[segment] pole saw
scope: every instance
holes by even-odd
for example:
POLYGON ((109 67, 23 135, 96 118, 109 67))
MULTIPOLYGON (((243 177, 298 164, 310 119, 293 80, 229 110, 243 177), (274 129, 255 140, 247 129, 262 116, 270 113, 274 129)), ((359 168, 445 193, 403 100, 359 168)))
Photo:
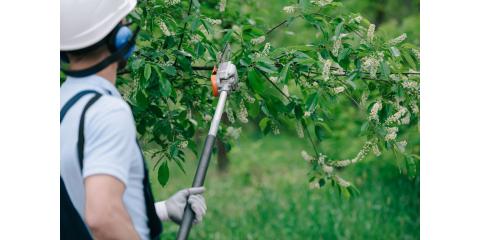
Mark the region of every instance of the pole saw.
MULTIPOLYGON (((206 176, 212 151, 216 138, 216 136, 224 109, 228 94, 232 91, 235 91, 238 87, 238 76, 236 67, 230 60, 231 50, 229 45, 227 42, 222 53, 218 67, 218 71, 215 65, 211 76, 211 80, 213 91, 213 95, 219 98, 213 118, 203 148, 200 159, 198 164, 193 182, 192 187, 200 187, 204 185, 204 181, 206 176)), ((194 214, 189 204, 187 202, 179 230, 177 234, 177 240, 187 240, 192 225, 194 214)))

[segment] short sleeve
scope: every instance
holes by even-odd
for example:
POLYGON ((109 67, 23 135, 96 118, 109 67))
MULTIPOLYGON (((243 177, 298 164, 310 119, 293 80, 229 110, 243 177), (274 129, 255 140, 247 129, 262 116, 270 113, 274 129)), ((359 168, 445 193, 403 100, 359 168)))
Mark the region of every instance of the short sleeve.
POLYGON ((136 131, 131 111, 128 105, 120 99, 116 99, 112 97, 106 96, 100 99, 98 105, 94 105, 88 111, 86 116, 85 131, 85 147, 83 177, 85 178, 92 175, 101 174, 110 175, 117 178, 127 186, 130 167, 138 155, 139 150, 136 141, 136 131))

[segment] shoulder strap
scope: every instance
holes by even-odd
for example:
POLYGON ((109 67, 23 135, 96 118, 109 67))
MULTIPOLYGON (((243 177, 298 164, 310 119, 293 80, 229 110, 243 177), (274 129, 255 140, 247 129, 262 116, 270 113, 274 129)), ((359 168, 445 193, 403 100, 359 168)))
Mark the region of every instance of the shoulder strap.
POLYGON ((80 169, 82 172, 83 170, 84 148, 85 140, 84 132, 85 120, 85 116, 87 111, 102 95, 96 92, 95 96, 90 99, 85 106, 82 112, 79 125, 78 135, 77 148, 77 152, 80 169))
POLYGON ((88 94, 93 93, 99 94, 97 91, 93 90, 85 90, 80 92, 79 92, 66 102, 66 104, 62 107, 60 115, 60 122, 62 122, 66 114, 73 105, 80 99, 84 96, 88 94))

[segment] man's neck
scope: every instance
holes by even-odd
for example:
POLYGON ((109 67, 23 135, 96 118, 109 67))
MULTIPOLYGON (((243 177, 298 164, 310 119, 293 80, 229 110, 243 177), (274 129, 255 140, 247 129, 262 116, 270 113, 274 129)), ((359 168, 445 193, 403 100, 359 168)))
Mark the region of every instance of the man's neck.
MULTIPOLYGON (((113 84, 115 86, 117 74, 118 62, 117 64, 116 62, 111 64, 102 70, 96 73, 96 75, 101 77, 107 80, 113 84)), ((81 61, 78 62, 72 62, 70 65, 70 69, 73 70, 79 70, 88 68, 98 63, 95 62, 81 61)))

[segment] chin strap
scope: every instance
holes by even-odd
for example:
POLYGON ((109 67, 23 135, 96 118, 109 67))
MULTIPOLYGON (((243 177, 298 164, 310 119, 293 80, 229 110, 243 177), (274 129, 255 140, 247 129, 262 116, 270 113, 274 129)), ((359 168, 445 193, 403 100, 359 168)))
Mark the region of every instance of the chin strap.
POLYGON ((61 68, 61 72, 62 70, 66 75, 74 77, 84 77, 95 74, 96 73, 104 69, 111 64, 119 60, 134 46, 136 38, 140 29, 139 26, 135 31, 132 37, 127 43, 127 44, 117 51, 113 53, 109 56, 97 64, 85 69, 77 70, 72 70, 61 68))

